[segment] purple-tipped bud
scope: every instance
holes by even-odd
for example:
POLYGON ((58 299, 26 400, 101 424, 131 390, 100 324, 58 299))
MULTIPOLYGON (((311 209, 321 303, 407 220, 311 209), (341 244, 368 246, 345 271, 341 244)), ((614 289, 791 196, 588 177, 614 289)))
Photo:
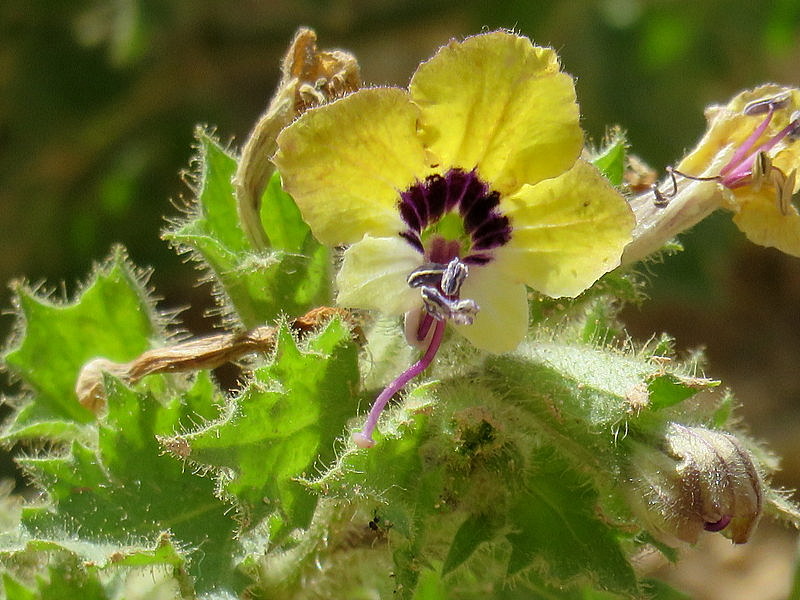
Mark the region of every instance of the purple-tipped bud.
POLYGON ((658 537, 695 543, 702 531, 723 532, 735 543, 746 543, 757 525, 762 512, 763 496, 761 477, 750 454, 733 435, 700 427, 688 427, 671 422, 659 447, 653 447, 637 444, 632 461, 634 486, 631 497, 635 509, 658 537))

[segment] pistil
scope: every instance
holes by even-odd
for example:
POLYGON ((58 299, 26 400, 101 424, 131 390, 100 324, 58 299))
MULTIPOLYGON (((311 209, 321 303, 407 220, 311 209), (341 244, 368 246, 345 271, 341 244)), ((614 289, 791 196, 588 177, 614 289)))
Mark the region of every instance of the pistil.
POLYGON ((446 321, 436 321, 435 328, 429 345, 423 357, 401 374, 386 387, 376 399, 373 404, 361 431, 353 433, 352 437, 358 447, 367 448, 374 446, 375 441, 371 438, 379 417, 389 400, 405 386, 409 381, 422 373, 432 362, 441 345, 443 337, 446 321))
MULTIPOLYGON (((434 326, 430 341, 422 358, 392 381, 379 395, 374 402, 361 431, 354 433, 352 437, 357 446, 370 449, 375 443, 372 436, 380 415, 390 399, 397 393, 411 380, 423 372, 432 362, 441 345, 446 324, 449 319, 460 325, 470 325, 479 309, 474 300, 460 298, 461 287, 469 274, 469 267, 456 256, 444 264, 435 262, 424 264, 410 273, 407 280, 410 287, 420 289, 424 309, 419 323, 416 327, 416 337, 418 342, 424 341, 434 326)), ((433 245, 443 252, 448 248, 455 248, 452 244, 442 240, 433 245)))

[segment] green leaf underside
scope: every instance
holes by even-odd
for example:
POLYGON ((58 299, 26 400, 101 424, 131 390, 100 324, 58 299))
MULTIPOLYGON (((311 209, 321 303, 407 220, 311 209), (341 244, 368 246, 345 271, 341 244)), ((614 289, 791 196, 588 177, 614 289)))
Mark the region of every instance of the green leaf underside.
POLYGON ((233 474, 224 478, 224 490, 243 508, 245 525, 256 524, 269 514, 277 513, 271 536, 276 537, 279 529, 285 531, 308 525, 317 499, 296 479, 333 460, 336 438, 342 435, 346 422, 356 413, 358 384, 357 351, 346 325, 334 319, 318 334, 299 347, 285 326, 279 331, 274 363, 255 369, 252 382, 234 401, 224 418, 197 432, 175 438, 188 446, 189 458, 200 465, 229 470, 233 474))
POLYGON ((241 584, 234 568, 237 545, 235 539, 236 527, 229 505, 216 498, 214 480, 195 474, 180 461, 164 453, 156 437, 172 434, 182 421, 213 412, 217 398, 192 393, 162 405, 147 394, 136 393, 108 375, 105 382, 109 412, 100 424, 97 450, 74 442, 67 456, 20 459, 20 463, 37 484, 48 491, 52 505, 25 507, 21 522, 32 535, 57 540, 65 536, 96 542, 113 542, 125 546, 132 540, 155 540, 164 532, 169 532, 180 546, 188 549, 190 560, 188 569, 200 594, 216 589, 238 589, 241 584))
POLYGON ((515 354, 493 358, 489 362, 489 372, 502 379, 498 385, 511 385, 509 390, 520 398, 544 398, 566 421, 570 417, 577 418, 590 432, 605 429, 621 422, 633 420, 639 412, 664 408, 690 397, 702 390, 716 387, 717 381, 665 373, 661 366, 642 358, 607 349, 577 344, 553 342, 536 342, 523 345, 515 354))
POLYGON ((544 573, 558 582, 588 576, 603 589, 635 591, 637 587, 636 578, 632 568, 617 543, 612 528, 600 521, 596 513, 597 498, 591 487, 591 482, 576 473, 567 463, 551 452, 544 450, 534 459, 539 468, 524 482, 526 493, 518 495, 509 513, 514 531, 506 536, 513 547, 508 567, 510 575, 532 564, 545 563, 544 573))
POLYGON ((7 427, 6 436, 16 438, 44 435, 64 439, 74 435, 76 425, 91 422, 95 416, 79 403, 74 389, 78 373, 87 360, 100 356, 120 363, 130 360, 149 348, 154 340, 161 338, 161 331, 141 279, 130 265, 124 252, 117 248, 106 263, 99 269, 74 303, 56 304, 23 286, 17 288, 17 298, 23 326, 19 342, 4 356, 7 367, 21 378, 33 391, 33 402, 23 406, 13 422, 7 427))
POLYGON ((312 306, 328 303, 330 299, 329 251, 314 239, 292 199, 281 189, 279 176, 275 174, 270 181, 262 201, 262 221, 271 243, 270 250, 257 251, 245 236, 239 223, 232 177, 236 170, 236 161, 205 132, 199 131, 201 170, 197 202, 188 218, 164 234, 165 238, 182 248, 187 249, 211 271, 218 290, 229 305, 225 310, 248 329, 273 320, 281 314, 300 315, 312 306))

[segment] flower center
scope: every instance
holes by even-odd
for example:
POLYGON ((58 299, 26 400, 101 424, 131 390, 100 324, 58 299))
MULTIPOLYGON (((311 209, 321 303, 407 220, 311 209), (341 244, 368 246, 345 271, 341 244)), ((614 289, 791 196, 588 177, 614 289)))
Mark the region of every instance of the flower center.
POLYGON ((456 168, 448 170, 444 175, 434 174, 415 184, 400 194, 399 211, 408 228, 399 234, 426 257, 427 262, 445 264, 456 258, 468 265, 485 265, 493 259, 492 250, 507 243, 511 237, 510 220, 498 210, 500 197, 498 192, 492 191, 486 183, 480 180, 475 170, 469 172, 456 168))

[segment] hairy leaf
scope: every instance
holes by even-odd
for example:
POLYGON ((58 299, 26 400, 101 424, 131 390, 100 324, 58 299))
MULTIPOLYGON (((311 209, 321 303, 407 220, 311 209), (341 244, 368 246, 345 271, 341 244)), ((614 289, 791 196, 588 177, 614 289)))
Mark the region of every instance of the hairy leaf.
POLYGON ((280 529, 284 531, 307 526, 317 500, 297 479, 333 460, 335 441, 342 434, 347 420, 355 414, 358 388, 357 351, 347 327, 340 320, 333 320, 320 332, 299 346, 287 327, 280 328, 274 362, 255 370, 250 384, 233 402, 223 418, 196 432, 176 437, 169 443, 186 448, 185 454, 191 461, 223 471, 222 480, 223 489, 241 507, 245 526, 256 524, 269 514, 275 513, 272 536, 280 529))
POLYGON ((200 172, 196 184, 197 198, 186 219, 164 233, 164 237, 184 250, 209 269, 225 307, 226 316, 234 322, 250 328, 273 320, 283 313, 293 315, 301 314, 310 307, 326 303, 330 295, 329 252, 314 239, 291 198, 282 191, 277 174, 271 180, 262 200, 262 220, 272 246, 268 251, 257 251, 246 237, 240 225, 232 177, 236 170, 236 162, 206 131, 198 130, 200 172))
POLYGON ((238 545, 235 540, 236 525, 230 513, 230 507, 215 496, 215 485, 212 479, 195 474, 180 461, 165 453, 156 438, 173 433, 182 421, 210 411, 215 399, 195 392, 161 404, 149 394, 138 393, 107 375, 105 385, 108 396, 108 413, 100 423, 96 449, 74 441, 68 455, 20 459, 21 463, 36 485, 48 493, 50 504, 23 508, 22 523, 33 536, 58 540, 65 537, 124 546, 133 540, 155 540, 165 532, 170 532, 177 544, 189 551, 189 570, 199 593, 238 589, 241 583, 234 567, 238 545))
POLYGON ((147 349, 154 340, 162 338, 162 329, 144 285, 143 278, 130 264, 124 251, 116 247, 109 259, 96 269, 95 274, 74 302, 56 302, 23 285, 16 285, 19 334, 4 357, 6 367, 19 377, 31 391, 32 401, 22 406, 4 434, 7 439, 41 436, 63 439, 73 437, 76 425, 91 422, 95 416, 79 403, 74 389, 78 373, 87 360, 97 357, 123 362, 132 359, 147 349))
POLYGON ((542 450, 536 458, 537 466, 524 483, 525 492, 517 496, 510 512, 513 532, 506 536, 513 546, 508 568, 510 575, 530 566, 543 570, 544 574, 556 582, 563 582, 579 578, 588 578, 604 589, 620 592, 634 593, 637 589, 636 577, 630 564, 619 546, 612 528, 600 520, 596 511, 597 495, 591 488, 591 483, 552 452, 542 450))

